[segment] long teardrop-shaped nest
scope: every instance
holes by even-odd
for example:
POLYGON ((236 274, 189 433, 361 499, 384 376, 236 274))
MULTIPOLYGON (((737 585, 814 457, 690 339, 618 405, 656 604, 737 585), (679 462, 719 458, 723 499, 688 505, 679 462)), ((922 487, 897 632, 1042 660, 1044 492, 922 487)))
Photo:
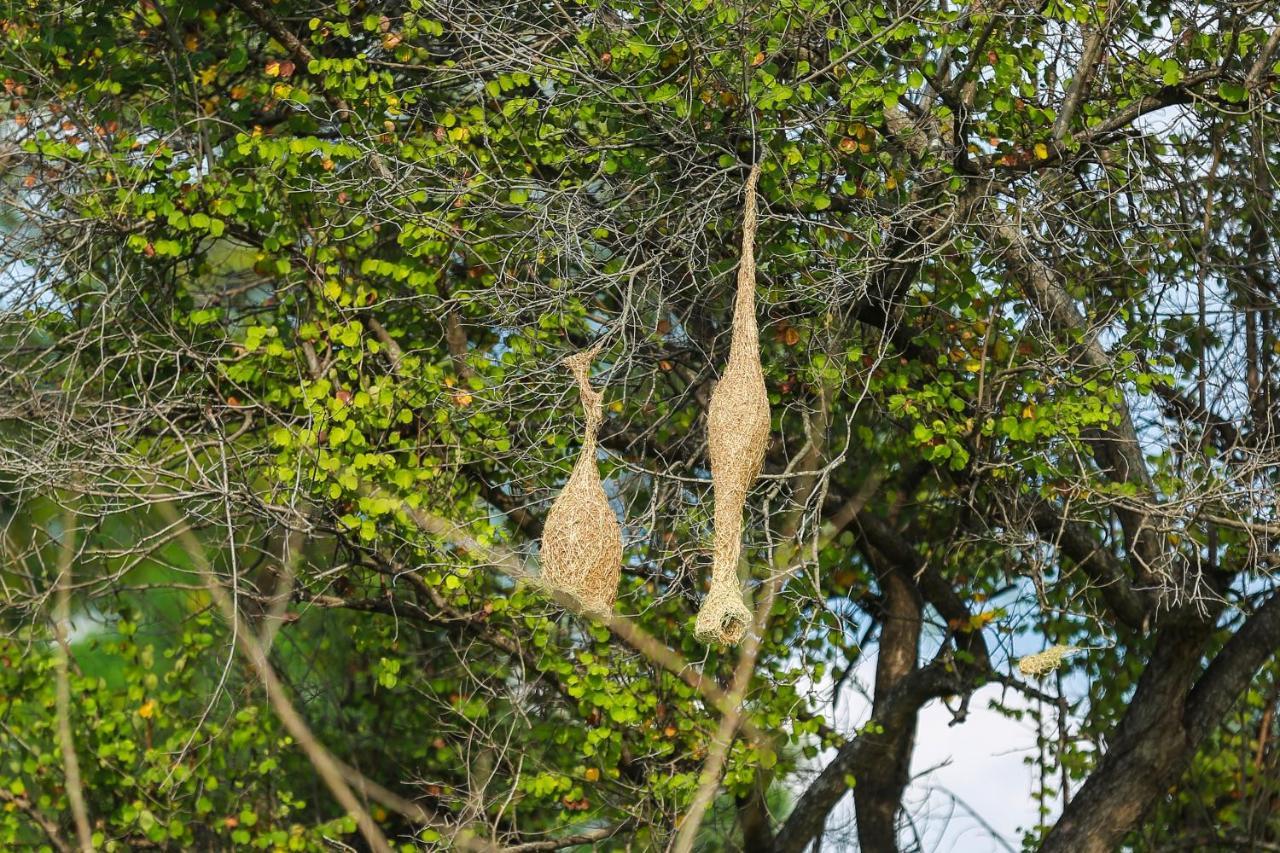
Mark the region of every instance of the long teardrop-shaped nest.
POLYGON ((755 308, 755 277, 754 242, 757 223, 756 198, 759 164, 753 165, 746 183, 741 257, 738 272, 730 352, 726 368, 712 395, 708 413, 708 439, 714 497, 714 552, 710 588, 696 619, 695 635, 701 642, 735 644, 743 637, 753 617, 741 590, 737 569, 741 553, 742 517, 748 491, 760 472, 769 440, 770 414, 760 357, 755 308))
POLYGON ((569 479, 551 507, 545 522, 541 547, 541 578, 546 585, 575 599, 584 611, 596 613, 612 612, 621 573, 622 543, 620 526, 601 483, 596 457, 597 432, 603 419, 602 394, 590 388, 590 366, 598 348, 571 355, 565 362, 578 382, 585 414, 585 424, 582 450, 569 479))

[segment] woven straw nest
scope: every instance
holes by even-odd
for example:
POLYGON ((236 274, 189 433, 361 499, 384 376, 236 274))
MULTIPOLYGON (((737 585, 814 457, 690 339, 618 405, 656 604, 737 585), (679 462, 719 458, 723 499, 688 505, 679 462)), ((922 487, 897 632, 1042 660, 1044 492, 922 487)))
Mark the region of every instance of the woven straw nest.
POLYGON ((696 619, 695 636, 702 642, 738 643, 750 625, 752 614, 744 599, 737 570, 741 554, 742 516, 748 491, 760 472, 769 440, 770 411, 760 358, 755 308, 755 278, 754 241, 757 224, 756 199, 759 165, 752 166, 745 189, 743 233, 729 358, 723 374, 712 395, 708 415, 708 440, 715 505, 713 565, 709 590, 696 619))
POLYGON ((1040 677, 1049 674, 1058 668, 1066 658, 1084 650, 1077 647, 1064 645, 1053 645, 1041 652, 1022 657, 1018 662, 1019 671, 1024 675, 1040 677))
POLYGON ((574 599, 584 611, 607 614, 612 611, 620 578, 622 554, 621 528, 601 483, 596 457, 596 437, 603 418, 602 394, 592 389, 589 378, 590 366, 598 350, 592 349, 571 356, 564 361, 578 381, 585 414, 585 423, 582 449, 569 479, 551 507, 545 522, 541 547, 541 580, 549 587, 574 599))

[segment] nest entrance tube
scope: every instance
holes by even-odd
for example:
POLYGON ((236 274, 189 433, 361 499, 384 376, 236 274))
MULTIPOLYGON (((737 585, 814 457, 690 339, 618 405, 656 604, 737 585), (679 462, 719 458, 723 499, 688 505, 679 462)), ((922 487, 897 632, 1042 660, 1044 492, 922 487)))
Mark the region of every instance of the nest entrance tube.
POLYGON ((742 516, 749 489, 761 471, 770 434, 770 415, 760 356, 755 308, 755 278, 754 241, 757 224, 756 193, 760 165, 754 164, 746 181, 741 256, 738 271, 729 360, 711 398, 708 414, 708 439, 714 498, 714 549, 710 588, 695 621, 695 636, 703 643, 735 644, 744 636, 753 616, 743 597, 737 569, 741 554, 742 516))
POLYGON ((585 414, 583 446, 570 477, 552 505, 545 522, 541 547, 542 579, 546 585, 575 599, 584 611, 606 614, 612 611, 620 578, 622 553, 621 528, 601 483, 596 458, 596 437, 603 418, 602 395, 591 388, 589 375, 591 363, 597 352, 597 347, 571 356, 564 361, 578 382, 585 414))

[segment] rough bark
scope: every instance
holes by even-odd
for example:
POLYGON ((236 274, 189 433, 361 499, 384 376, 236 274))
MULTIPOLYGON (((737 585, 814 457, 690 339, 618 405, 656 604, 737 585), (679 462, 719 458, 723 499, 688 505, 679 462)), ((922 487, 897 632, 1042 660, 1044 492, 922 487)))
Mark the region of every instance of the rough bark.
POLYGON ((756 783, 749 794, 737 801, 737 817, 743 840, 742 853, 773 853, 774 845, 765 793, 770 778, 758 774, 756 783))
POLYGON ((1064 519, 1058 509, 1046 502, 1038 505, 1031 517, 1032 524, 1042 539, 1053 544, 1088 576, 1115 617, 1133 630, 1142 630, 1151 608, 1150 596, 1136 590, 1125 573, 1125 567, 1121 560, 1103 547, 1084 525, 1064 519))
POLYGON ((931 699, 972 689, 989 669, 988 653, 980 632, 968 633, 969 614, 955 590, 938 572, 926 565, 911 545, 884 520, 865 512, 857 516, 857 525, 879 573, 884 598, 872 717, 863 733, 843 747, 801 798, 777 836, 778 853, 798 853, 822 833, 828 813, 849 790, 848 778, 852 776, 860 846, 863 851, 896 851, 896 818, 907 783, 919 710, 931 699), (944 658, 918 669, 919 643, 926 603, 954 626, 956 647, 970 653, 970 664, 944 658))
POLYGON ((881 578, 884 605, 878 649, 872 716, 878 713, 892 724, 861 736, 868 740, 867 748, 856 755, 851 768, 857 783, 853 792, 860 848, 865 853, 892 853, 897 850, 896 820, 904 791, 910 780, 910 762, 913 751, 918 709, 905 709, 905 713, 889 716, 883 713, 892 693, 917 666, 922 625, 922 601, 909 576, 895 567, 883 572, 881 578))
MULTIPOLYGON (((862 735, 845 744, 804 793, 777 835, 776 850, 780 853, 802 853, 823 830, 827 816, 850 789, 846 779, 869 754, 875 754, 880 747, 874 738, 862 735)), ((887 730, 898 730, 926 703, 934 698, 953 694, 963 689, 963 678, 949 662, 935 662, 908 675, 891 694, 885 697, 878 712, 873 713, 867 728, 868 732, 881 727, 887 730)))
POLYGON ((1213 629, 1211 621, 1166 626, 1108 752, 1048 836, 1041 850, 1045 853, 1104 853, 1115 849, 1160 796, 1183 774, 1201 743, 1213 731, 1254 678, 1255 674, 1280 648, 1280 594, 1276 594, 1251 616, 1202 672, 1201 665, 1203 647, 1213 629))
POLYGON ((1171 625, 1161 632, 1150 661, 1105 756, 1049 834, 1040 850, 1044 853, 1110 853, 1160 793, 1168 788, 1180 766, 1180 759, 1190 751, 1191 743, 1183 721, 1186 699, 1199 669, 1200 654, 1207 632, 1201 627, 1187 626, 1186 630, 1171 625))

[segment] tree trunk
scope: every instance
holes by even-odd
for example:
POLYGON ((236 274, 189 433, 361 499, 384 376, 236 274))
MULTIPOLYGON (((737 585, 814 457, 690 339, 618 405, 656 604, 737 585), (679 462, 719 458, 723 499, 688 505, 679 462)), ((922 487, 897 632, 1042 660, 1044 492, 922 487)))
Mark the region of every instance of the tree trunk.
MULTIPOLYGON (((856 783, 853 790, 860 850, 864 853, 894 853, 897 849, 896 818, 908 780, 918 713, 913 709, 879 731, 863 734, 872 742, 853 767, 856 783)), ((917 666, 922 617, 922 603, 914 584, 903 572, 894 569, 883 573, 881 580, 884 596, 884 609, 877 663, 873 713, 882 712, 888 696, 917 666)))
POLYGON ((1161 794, 1174 784, 1195 750, 1186 722, 1186 700, 1201 670, 1201 653, 1211 626, 1202 623, 1170 624, 1161 631, 1154 652, 1106 754, 1047 837, 1041 849, 1042 853, 1112 853, 1161 794))

